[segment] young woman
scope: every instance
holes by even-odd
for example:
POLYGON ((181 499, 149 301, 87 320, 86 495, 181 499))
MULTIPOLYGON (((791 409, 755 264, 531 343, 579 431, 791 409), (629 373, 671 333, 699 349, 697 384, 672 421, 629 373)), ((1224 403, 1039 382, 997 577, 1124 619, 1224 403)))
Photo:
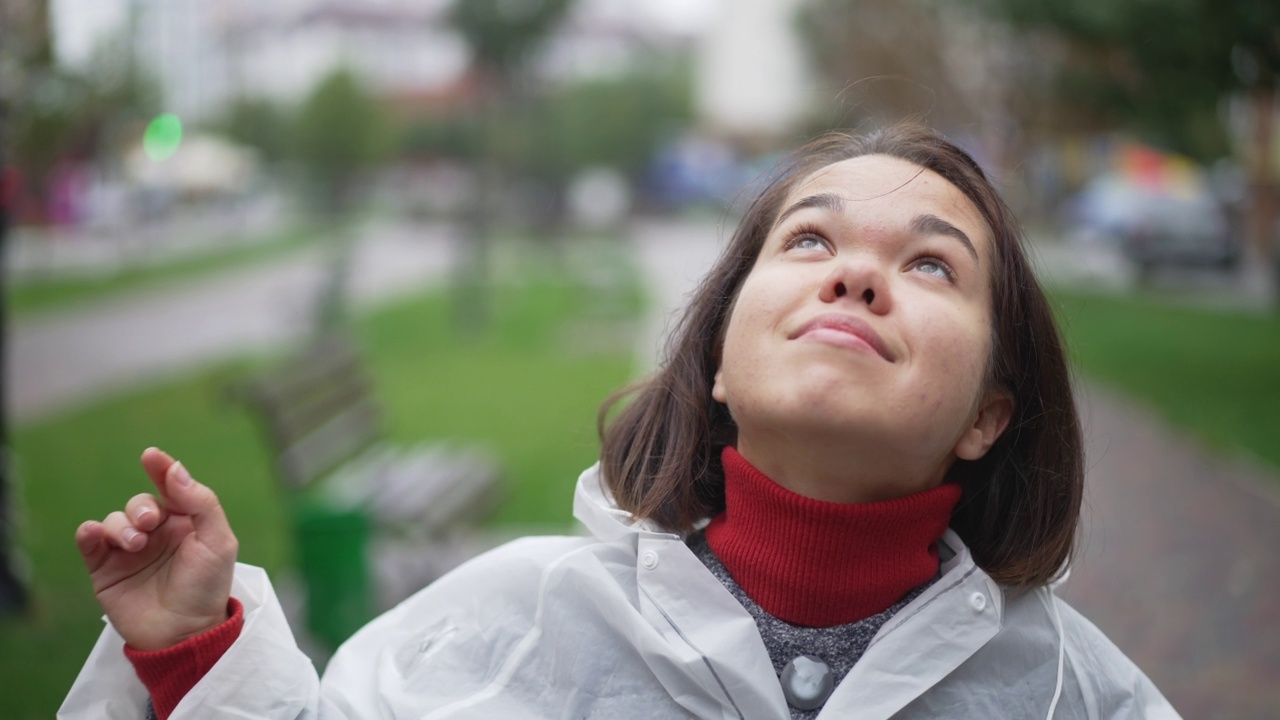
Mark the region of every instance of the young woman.
POLYGON ((574 508, 589 537, 521 539, 471 561, 368 625, 338 651, 321 679, 297 648, 264 573, 235 563, 236 542, 213 492, 159 450, 147 450, 141 461, 160 493, 134 497, 123 511, 81 525, 76 538, 110 622, 60 712, 64 718, 140 718, 151 701, 160 716, 308 718, 1176 718, 1176 714, 1147 678, 1090 623, 1055 597, 1048 584, 1064 573, 1082 500, 1082 442, 1061 344, 1047 303, 1024 258, 1016 222, 971 157, 924 128, 900 127, 863 136, 829 135, 809 145, 752 203, 734 237, 688 307, 662 367, 604 427, 601 461, 579 478, 574 508))

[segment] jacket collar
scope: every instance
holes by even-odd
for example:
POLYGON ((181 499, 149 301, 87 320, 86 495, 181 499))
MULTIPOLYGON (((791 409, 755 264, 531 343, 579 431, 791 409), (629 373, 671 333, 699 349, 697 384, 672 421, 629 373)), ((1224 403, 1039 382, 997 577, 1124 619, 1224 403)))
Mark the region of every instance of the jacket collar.
POLYGON ((607 542, 640 534, 679 535, 662 527, 654 521, 637 519, 628 512, 618 507, 611 492, 604 481, 598 462, 581 473, 575 492, 573 511, 574 517, 583 524, 590 534, 600 540, 607 542))
MULTIPOLYGON (((641 609, 657 629, 686 645, 694 654, 686 659, 686 671, 698 678, 708 693, 727 695, 726 712, 732 717, 753 706, 785 712, 785 702, 753 620, 685 546, 679 535, 647 520, 638 520, 617 506, 596 465, 582 472, 575 492, 574 515, 594 537, 604 542, 623 542, 636 548, 641 609), (646 571, 640 571, 646 558, 664 558, 646 571), (704 601, 688 603, 689 592, 697 592, 704 601), (746 646, 751 651, 725 657, 746 646)), ((973 562, 970 552, 956 533, 948 529, 940 541, 940 579, 883 625, 866 652, 825 705, 836 714, 857 709, 858 718, 890 718, 962 664, 995 636, 1004 619, 1004 595, 1000 587, 973 562)))

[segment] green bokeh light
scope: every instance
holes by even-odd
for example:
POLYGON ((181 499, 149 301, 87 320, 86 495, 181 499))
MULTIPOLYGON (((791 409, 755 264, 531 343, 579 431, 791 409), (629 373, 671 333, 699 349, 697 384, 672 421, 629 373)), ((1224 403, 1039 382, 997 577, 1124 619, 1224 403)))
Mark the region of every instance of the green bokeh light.
POLYGON ((167 113, 158 116, 151 120, 144 133, 143 140, 143 151, 152 161, 160 161, 172 156, 181 143, 183 130, 181 120, 174 114, 167 113))

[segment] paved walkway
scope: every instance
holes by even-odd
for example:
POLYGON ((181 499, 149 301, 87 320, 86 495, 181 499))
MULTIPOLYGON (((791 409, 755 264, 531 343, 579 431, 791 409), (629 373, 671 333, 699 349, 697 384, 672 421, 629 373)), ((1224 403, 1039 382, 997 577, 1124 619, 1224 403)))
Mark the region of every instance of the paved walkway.
POLYGON ((5 241, 5 269, 8 280, 54 277, 106 277, 125 267, 154 266, 216 254, 231 246, 259 243, 279 236, 289 222, 285 200, 269 192, 241 202, 182 209, 145 223, 126 223, 122 217, 115 222, 84 226, 47 228, 17 227, 5 241))
MULTIPOLYGON (((8 411, 17 422, 31 421, 105 395, 187 372, 225 358, 268 350, 301 338, 309 329, 326 275, 326 255, 315 249, 257 266, 105 300, 92 306, 29 315, 12 325, 7 348, 6 379, 8 411)), ((451 266, 455 248, 453 233, 447 227, 377 224, 361 230, 347 287, 357 306, 380 302, 421 289, 426 283, 439 282, 451 266)))
POLYGON ((1092 620, 1145 670, 1186 718, 1261 720, 1280 716, 1280 476, 1242 458, 1226 458, 1209 452, 1189 437, 1168 429, 1150 413, 1130 405, 1092 384, 1081 393, 1087 439, 1088 479, 1081 554, 1062 595, 1092 620))
MULTIPOLYGON (((1219 457, 1099 387, 1090 384, 1083 389, 1089 469, 1082 554, 1063 593, 1147 671, 1185 717, 1251 720, 1280 717, 1280 481, 1274 473, 1240 460, 1219 457)), ((227 356, 269 348, 303 333, 322 274, 322 259, 314 255, 301 256, 65 313, 29 318, 12 329, 8 384, 14 414, 23 421, 227 356)), ((667 326, 727 234, 712 223, 637 223, 632 234, 637 258, 657 300, 637 349, 640 368, 654 365, 667 326)), ((447 229, 377 225, 362 237, 350 283, 357 298, 372 303, 440 280, 451 265, 453 245, 447 229)))

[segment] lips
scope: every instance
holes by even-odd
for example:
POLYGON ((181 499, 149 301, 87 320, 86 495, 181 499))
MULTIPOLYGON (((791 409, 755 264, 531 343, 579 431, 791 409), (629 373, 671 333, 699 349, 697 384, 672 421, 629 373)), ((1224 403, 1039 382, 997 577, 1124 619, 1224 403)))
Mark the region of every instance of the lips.
POLYGON ((816 317, 808 321, 797 331, 791 335, 789 339, 798 339, 804 337, 852 347, 868 346, 887 361, 894 362, 895 358, 881 337, 868 322, 856 316, 836 313, 828 313, 816 317))

